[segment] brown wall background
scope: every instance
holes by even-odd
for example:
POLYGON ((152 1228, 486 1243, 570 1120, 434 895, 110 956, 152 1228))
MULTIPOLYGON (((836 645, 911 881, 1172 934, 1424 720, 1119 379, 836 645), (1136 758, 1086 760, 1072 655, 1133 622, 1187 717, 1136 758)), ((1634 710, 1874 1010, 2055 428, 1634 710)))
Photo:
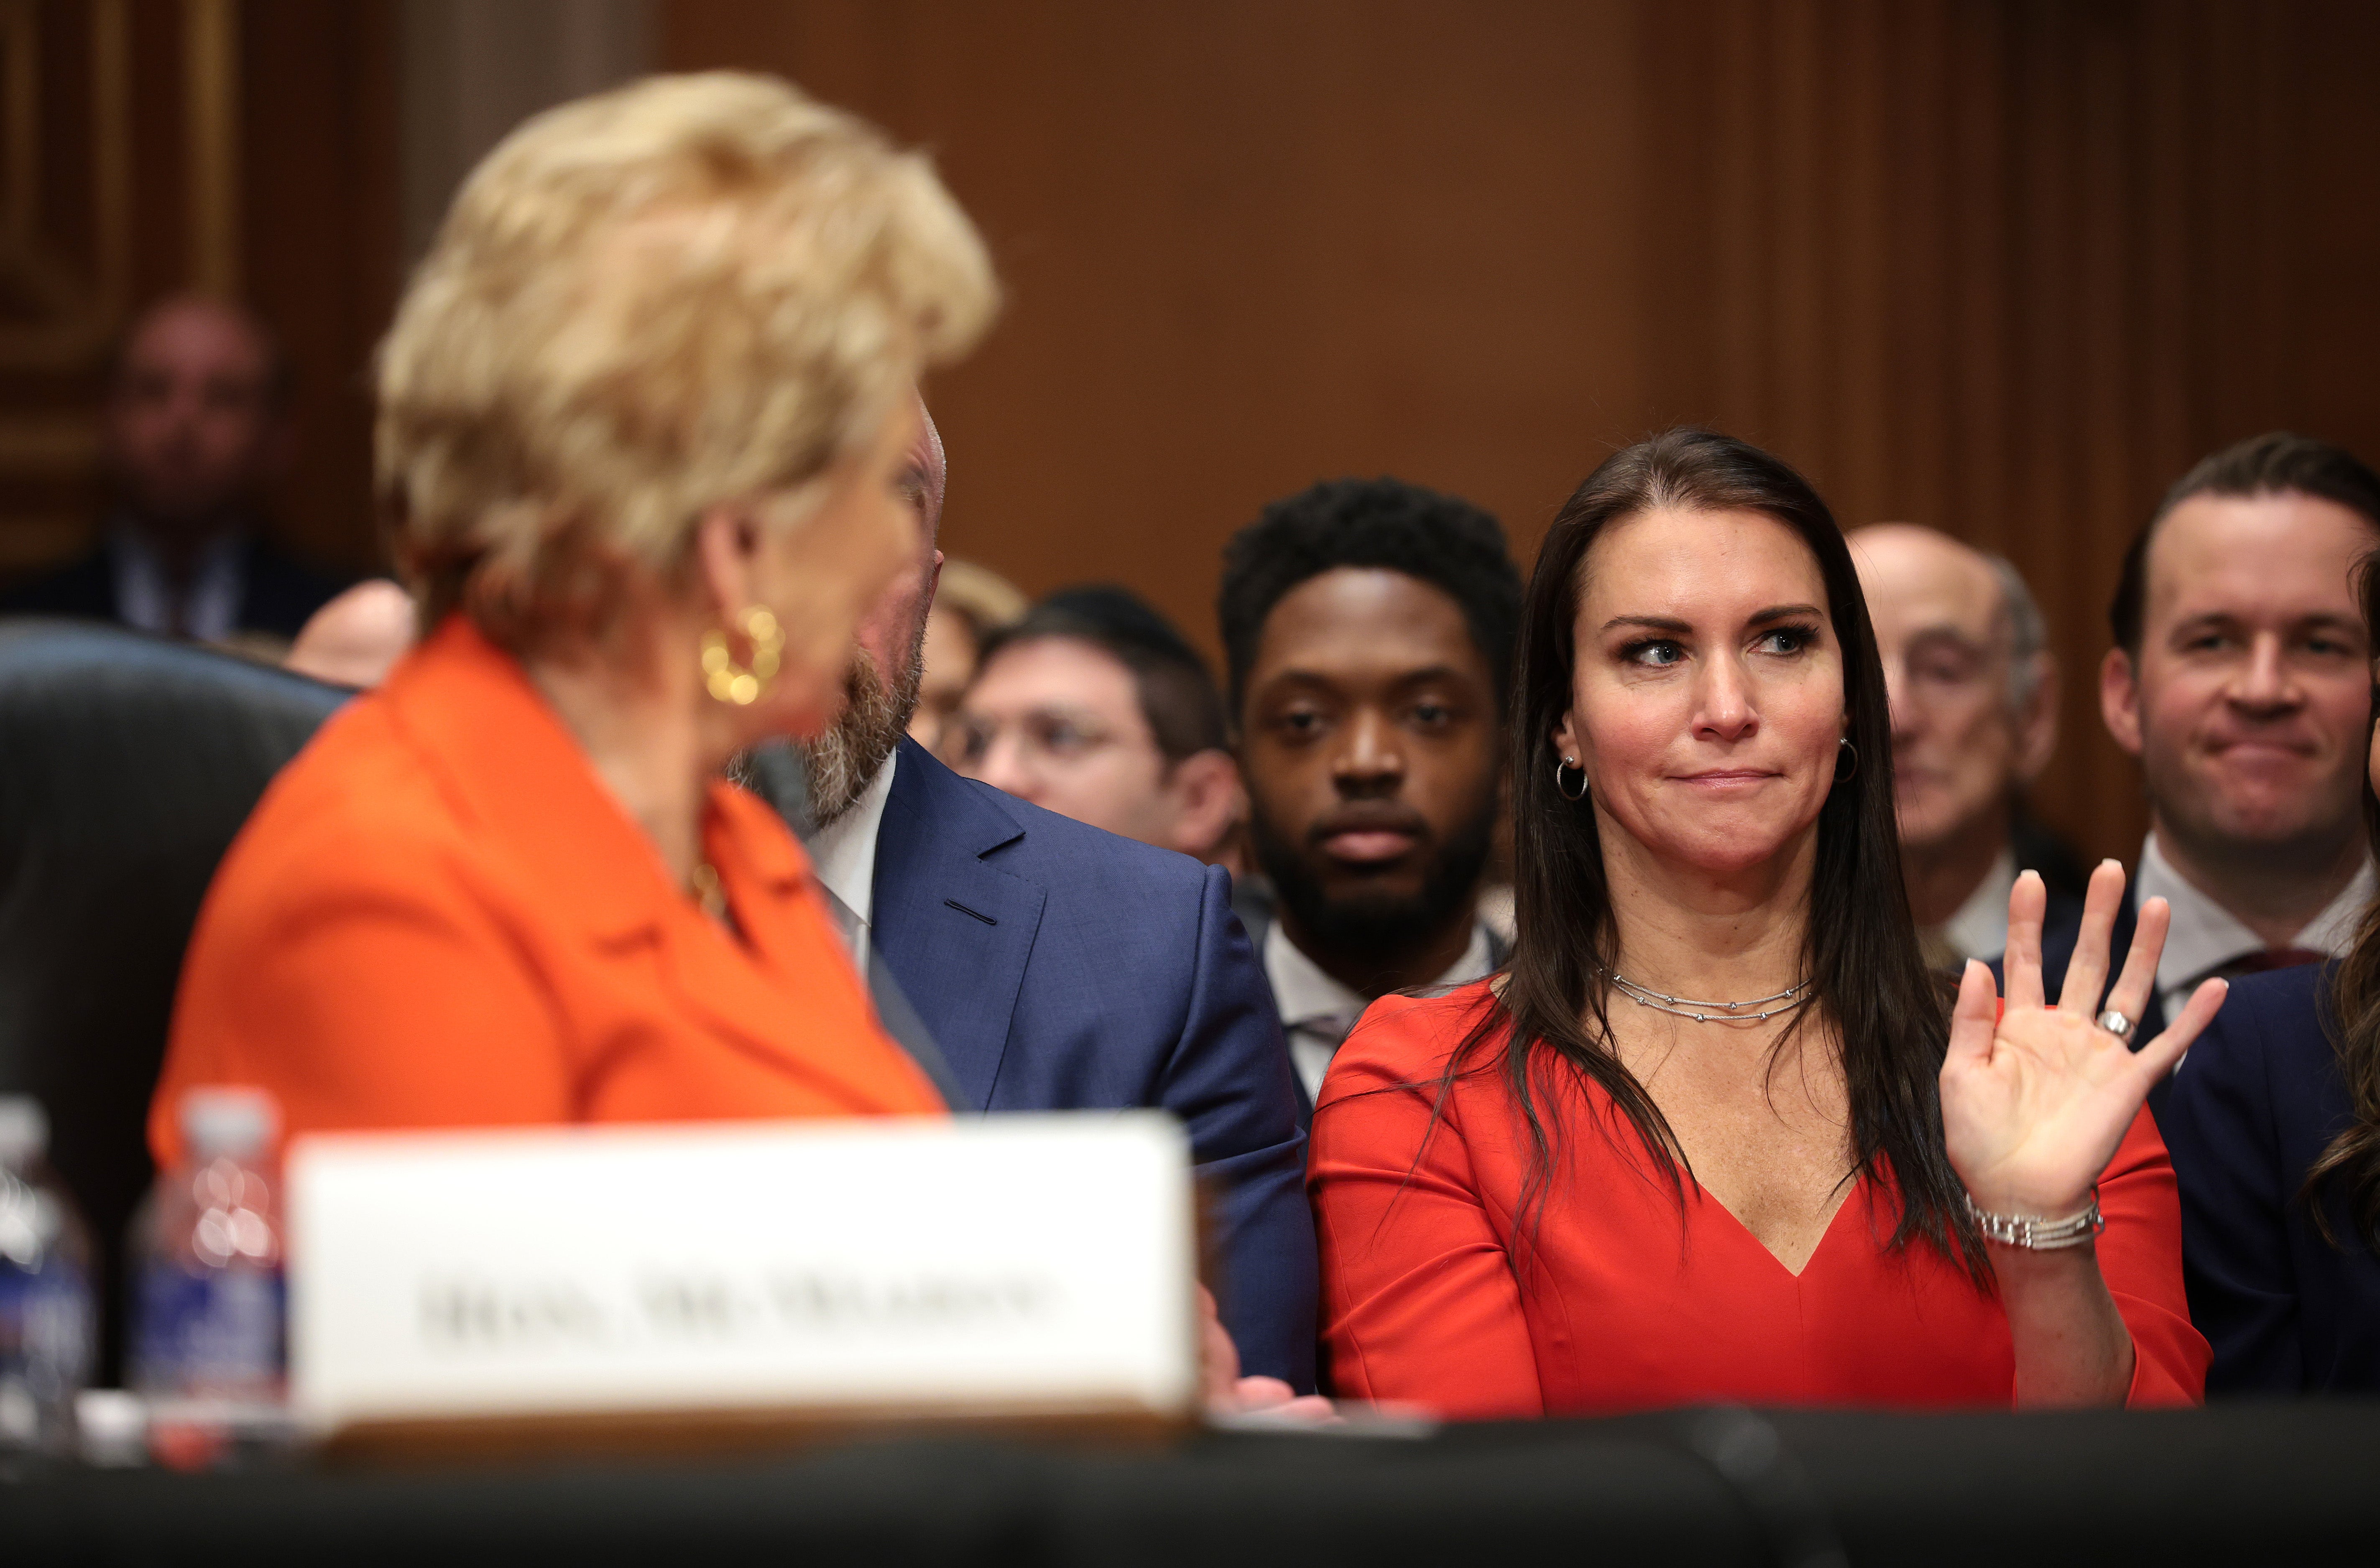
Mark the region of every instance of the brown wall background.
POLYGON ((2067 668, 2063 745, 2035 804, 2090 853, 2134 854, 2143 825, 2136 772, 2104 736, 2095 694, 2107 600, 2123 547, 2163 488, 2206 450, 2274 426, 2300 427, 2380 458, 2380 9, 2342 0, 1543 0, 990 4, 979 0, 667 0, 657 29, 663 65, 774 69, 929 148, 996 248, 1012 302, 994 341, 930 390, 954 465, 945 548, 1003 569, 1031 591, 1105 576, 1142 588, 1210 646, 1218 548, 1266 500, 1327 476, 1384 472, 1466 494, 1502 514, 1525 560, 1560 501, 1612 446, 1670 422, 1706 422, 1769 446, 1811 474, 1846 525, 1896 517, 1929 523, 2010 556, 2036 587, 2067 668))
POLYGON ((241 0, 245 272, 241 288, 273 323, 297 376, 298 425, 292 465, 273 512, 291 546, 332 567, 356 573, 379 570, 383 559, 371 502, 370 362, 392 313, 401 280, 397 139, 398 90, 395 8, 382 0, 241 0))
MULTIPOLYGON (((660 66, 772 69, 929 149, 995 248, 1011 305, 990 344, 929 389, 955 470, 944 544, 1038 590, 1099 578, 1142 589, 1209 647, 1219 547, 1269 499, 1326 476, 1387 472, 1468 495, 1502 514, 1524 561, 1558 503, 1611 447, 1670 421, 1704 421, 1771 446, 1813 476, 1847 525, 1892 516, 1930 523, 2010 555, 2036 586, 2067 666, 2064 743, 2036 804, 2090 852, 2131 855, 2142 826, 2136 776, 2098 724, 2094 681, 2116 561, 2162 487, 2204 450, 2278 424, 2380 454, 2380 8, 2345 0, 604 0, 660 66)), ((37 115, 0 118, 17 170, 21 126, 39 127, 32 227, 0 231, 0 573, 66 553, 87 533, 96 350, 128 303, 222 268, 278 322, 298 369, 303 447, 278 509, 293 543, 333 563, 373 562, 364 375, 400 279, 406 105, 440 84, 404 80, 407 31, 443 0, 0 0, 0 100, 33 61, 37 115), (92 61, 111 24, 128 54, 125 241, 105 263, 92 61), (210 27, 233 42, 217 75, 235 114, 229 192, 200 180, 189 49, 210 27), (45 295, 12 266, 32 231, 75 287, 45 295), (66 322, 79 347, 28 358, 66 322)))

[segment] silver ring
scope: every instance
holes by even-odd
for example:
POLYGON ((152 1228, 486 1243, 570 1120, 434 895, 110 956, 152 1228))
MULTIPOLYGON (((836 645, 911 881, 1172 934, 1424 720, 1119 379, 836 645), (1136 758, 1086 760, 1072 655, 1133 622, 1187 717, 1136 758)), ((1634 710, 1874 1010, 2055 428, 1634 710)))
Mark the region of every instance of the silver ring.
POLYGON ((2120 1040, 2128 1043, 2135 1028, 2135 1021, 2118 1010, 2111 1009, 2101 1012, 2096 1020, 2097 1026, 2120 1040))

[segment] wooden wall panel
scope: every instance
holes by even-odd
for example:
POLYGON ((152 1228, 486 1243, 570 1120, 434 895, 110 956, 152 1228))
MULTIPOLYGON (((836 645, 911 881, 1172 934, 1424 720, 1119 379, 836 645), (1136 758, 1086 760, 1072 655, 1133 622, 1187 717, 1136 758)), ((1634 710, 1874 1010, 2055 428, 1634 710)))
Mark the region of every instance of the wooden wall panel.
POLYGON ((96 418, 104 356, 131 312, 164 294, 196 287, 250 298, 279 332, 298 376, 298 445, 273 507, 275 524, 298 549, 336 565, 363 569, 378 558, 369 501, 369 412, 361 377, 395 294, 394 80, 386 0, 0 0, 0 172, 6 187, 0 227, 0 576, 34 570, 86 548, 101 508, 96 418))
POLYGON ((296 373, 297 423, 291 464, 273 503, 275 523, 294 549, 328 565, 355 573, 381 569, 382 554, 370 490, 370 358, 394 308, 400 277, 395 17, 383 0, 243 0, 243 249, 247 258, 245 292, 274 324, 296 373))
POLYGON ((186 15, 169 0, 6 0, 0 4, 0 574, 24 569, 79 548, 90 530, 97 443, 90 418, 101 359, 129 300, 185 277, 198 260, 188 194, 190 185, 186 15))
MULTIPOLYGON (((653 0, 656 64, 777 70, 930 148, 996 248, 1011 305, 992 342, 931 390, 955 465, 947 541, 1037 589, 1108 577, 1143 588, 1209 646, 1217 549, 1266 500, 1328 475, 1390 472, 1467 494, 1499 511, 1526 554, 1560 501, 1611 446, 1673 420, 1706 421, 1771 445, 1816 478, 1847 524, 1906 516, 2009 552, 2034 581, 2069 667, 2065 746, 2039 803, 2088 850, 2131 853, 2142 822, 2135 775, 2101 734, 2092 686, 2116 561, 2162 487, 2204 450, 2285 423, 2380 454, 2380 209, 2364 198, 2380 175, 2380 8, 2346 0, 1503 0, 1459 7, 1416 1, 653 0)), ((280 511, 299 547, 349 566, 374 560, 363 378, 398 283, 398 93, 394 0, 0 0, 0 573, 70 548, 86 526, 95 355, 128 303, 227 266, 281 326, 300 372, 302 443, 280 511), (207 16, 235 18, 236 168, 212 187, 195 178, 190 29, 207 16)))
POLYGON ((1217 549, 1269 499, 1326 476, 1389 472, 1468 494, 1500 511, 1528 547, 1612 435, 1639 428, 1633 209, 1633 10, 1624 6, 1372 4, 1372 0, 1116 6, 976 3, 771 6, 667 3, 659 31, 665 66, 746 65, 777 70, 930 148, 995 247, 1011 302, 989 346, 931 390, 953 463, 948 548, 991 561, 1035 591, 1089 577, 1119 578, 1149 593, 1211 646, 1217 549))
POLYGON ((2135 772, 2105 738, 2095 699, 2107 601, 2125 543, 2166 484, 2205 450, 2271 426, 2292 424, 2379 454, 2380 217, 2366 200, 2380 153, 2380 12, 2337 0, 1637 0, 1447 6, 1355 4, 1092 6, 662 0, 662 63, 771 68, 929 146, 994 243, 1014 303, 990 346, 933 390, 955 466, 947 542, 1038 589, 1104 575, 1147 590, 1209 646, 1215 550, 1263 500, 1330 473, 1387 471, 1465 492, 1500 511, 1526 551, 1562 496, 1610 446, 1673 420, 1709 423, 1771 446, 1815 478, 1847 525, 1895 516, 1930 523, 2011 556, 2036 586, 2067 667, 2064 746, 2036 803, 2089 852, 2132 853, 2143 822, 2135 772))
POLYGON ((2355 369, 2380 342, 2374 224, 2364 205, 2342 200, 2380 157, 2380 117, 2349 78, 2380 61, 2370 17, 2328 4, 1998 5, 1976 0, 1912 0, 1891 6, 1708 3, 1662 6, 1639 64, 1648 83, 1709 82, 1709 94, 1650 90, 1646 275, 1669 280, 1645 301, 1658 334, 1685 347, 1650 359, 1650 395, 1664 416, 1712 423, 1776 448, 1815 478, 1847 525, 1894 516, 1928 522, 2012 557, 2036 588, 2067 667, 2063 748, 2036 803, 2092 852, 2131 853, 2143 823, 2135 771, 2104 735, 2095 696, 2107 601, 2125 544, 2165 487, 2204 452, 2269 427, 2294 425, 2380 455, 2380 398, 2355 369))

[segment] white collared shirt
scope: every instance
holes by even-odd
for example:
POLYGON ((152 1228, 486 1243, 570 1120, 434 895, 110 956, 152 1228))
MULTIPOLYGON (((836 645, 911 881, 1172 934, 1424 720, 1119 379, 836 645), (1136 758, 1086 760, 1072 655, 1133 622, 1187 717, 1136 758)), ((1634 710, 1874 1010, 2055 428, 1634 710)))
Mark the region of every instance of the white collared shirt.
MULTIPOLYGON (((2156 984, 2166 1018, 2172 1019, 2196 984, 2240 959, 2263 950, 2266 945, 2251 928, 2181 875, 2161 853, 2153 830, 2144 840, 2136 884, 2136 906, 2155 896, 2167 899, 2172 910, 2171 923, 2157 971, 2156 984)), ((2368 861, 2336 899, 2287 945, 2341 957, 2350 948, 2362 916, 2375 892, 2375 873, 2368 861)))
POLYGON ((849 809, 835 821, 815 831, 805 842, 819 881, 843 907, 835 911, 840 922, 847 912, 844 935, 859 974, 868 974, 872 923, 872 884, 880 828, 898 760, 897 751, 889 756, 849 809))
POLYGON ((1991 960, 2004 954, 2008 941, 2008 904, 2018 873, 2012 850, 2004 845, 1981 882, 1959 908, 1938 929, 1937 935, 1960 958, 1991 960))
POLYGON ((161 554, 140 527, 121 520, 110 530, 109 551, 117 615, 128 625, 157 634, 177 634, 200 642, 221 641, 236 631, 244 588, 239 538, 230 536, 219 537, 200 549, 186 595, 180 598, 180 624, 175 625, 176 597, 161 554))
MULTIPOLYGON (((1320 969, 1287 937, 1282 924, 1276 919, 1267 932, 1262 958, 1273 995, 1283 1023, 1294 1066, 1311 1101, 1318 1097, 1328 1067, 1348 1027, 1370 1001, 1320 969)), ((1471 942, 1452 967, 1422 991, 1424 995, 1440 993, 1488 976, 1495 968, 1488 926, 1475 923, 1471 942)))

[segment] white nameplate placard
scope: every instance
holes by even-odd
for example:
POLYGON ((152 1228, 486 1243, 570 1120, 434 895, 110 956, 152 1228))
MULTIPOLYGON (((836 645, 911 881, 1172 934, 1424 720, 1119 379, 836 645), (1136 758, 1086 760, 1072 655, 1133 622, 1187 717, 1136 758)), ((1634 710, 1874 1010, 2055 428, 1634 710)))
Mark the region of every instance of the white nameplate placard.
POLYGON ((375 1422, 719 1410, 1188 1414, 1197 1385, 1190 1154, 1183 1131, 1160 1113, 1023 1116, 978 1121, 909 1119, 306 1137, 288 1158, 292 1397, 301 1417, 326 1429, 375 1422))

